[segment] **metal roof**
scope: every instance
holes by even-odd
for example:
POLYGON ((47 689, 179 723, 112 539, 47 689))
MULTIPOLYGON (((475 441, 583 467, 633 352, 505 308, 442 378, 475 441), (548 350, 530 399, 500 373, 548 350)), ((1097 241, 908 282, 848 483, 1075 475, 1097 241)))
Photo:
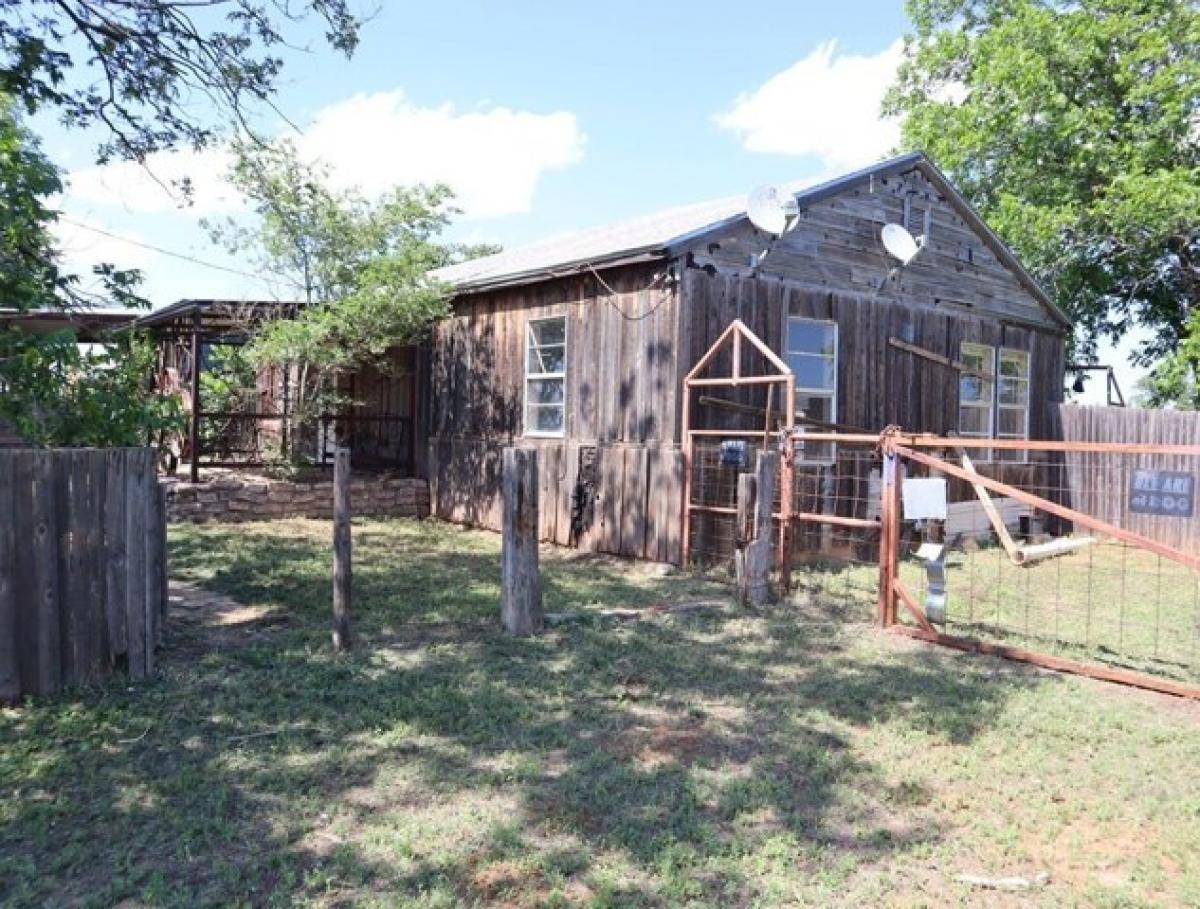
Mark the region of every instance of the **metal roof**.
POLYGON ((173 325, 190 324, 192 319, 198 318, 206 329, 243 327, 248 321, 255 321, 275 312, 281 312, 287 315, 293 314, 303 304, 297 301, 210 299, 183 299, 142 316, 133 323, 140 328, 153 328, 173 325))
MULTIPOLYGON (((616 224, 566 233, 521 247, 434 270, 432 276, 451 285, 460 294, 534 282, 596 268, 671 257, 685 245, 710 232, 735 224, 746 218, 745 195, 664 210, 616 224)), ((1033 279, 1012 253, 924 153, 915 152, 891 158, 825 182, 787 184, 784 188, 793 193, 801 208, 842 192, 867 179, 885 177, 917 167, 941 191, 1004 264, 1062 326, 1070 327, 1070 321, 1033 279)))
MULTIPOLYGON (((525 246, 435 270, 432 276, 453 285, 459 292, 547 277, 618 260, 661 257, 675 247, 711 230, 740 221, 746 217, 746 197, 741 195, 659 211, 619 223, 562 234, 525 246)), ((908 168, 924 159, 923 155, 915 153, 890 159, 852 173, 825 182, 800 181, 784 186, 803 204, 813 202, 867 176, 908 168)))
POLYGON ((31 334, 48 334, 54 332, 68 330, 74 331, 80 341, 89 342, 99 339, 107 332, 130 325, 136 317, 136 312, 129 310, 114 311, 81 309, 27 310, 0 309, 0 325, 17 327, 31 334))

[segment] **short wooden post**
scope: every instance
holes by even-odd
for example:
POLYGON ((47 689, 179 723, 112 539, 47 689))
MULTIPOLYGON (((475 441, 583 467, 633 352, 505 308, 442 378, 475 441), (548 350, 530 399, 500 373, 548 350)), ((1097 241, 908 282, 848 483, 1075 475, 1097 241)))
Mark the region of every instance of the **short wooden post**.
POLYGON ((538 475, 536 450, 508 447, 503 450, 502 475, 503 494, 502 583, 501 619, 504 630, 513 635, 526 635, 542 630, 544 620, 538 549, 538 475))
POLYGON ((341 652, 349 650, 351 645, 352 578, 351 565, 352 553, 350 484, 351 468, 349 447, 338 447, 335 452, 334 463, 334 527, 333 630, 332 635, 334 651, 341 652))
POLYGON ((755 505, 757 489, 756 476, 750 473, 742 473, 738 475, 737 496, 735 567, 736 584, 739 606, 747 606, 749 597, 748 578, 746 570, 746 548, 754 540, 755 518, 755 505))
POLYGON ((746 547, 744 561, 745 589, 745 599, 753 608, 767 605, 771 598, 769 579, 775 547, 772 540, 773 514, 776 480, 780 464, 780 455, 773 451, 759 451, 757 459, 755 481, 754 538, 746 547))

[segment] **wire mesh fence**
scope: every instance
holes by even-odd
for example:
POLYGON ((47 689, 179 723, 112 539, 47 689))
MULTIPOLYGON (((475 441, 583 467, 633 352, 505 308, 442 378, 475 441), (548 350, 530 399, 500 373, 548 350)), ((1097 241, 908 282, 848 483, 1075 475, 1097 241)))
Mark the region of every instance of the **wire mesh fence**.
MULTIPOLYGON (((822 607, 867 618, 878 598, 879 496, 880 458, 873 444, 841 443, 821 450, 822 461, 807 461, 801 448, 791 471, 790 559, 795 596, 822 607)), ((697 441, 691 458, 689 542, 693 561, 713 573, 732 575, 734 553, 738 544, 737 511, 737 480, 739 473, 751 469, 763 444, 761 437, 723 448, 720 440, 697 441)), ((778 546, 782 516, 783 466, 775 484, 773 543, 778 546)), ((778 447, 774 436, 767 445, 778 447)))
MULTIPOLYGON (((901 509, 895 533, 896 577, 920 607, 928 606, 939 634, 999 644, 1189 683, 1200 682, 1200 525, 1195 516, 1195 485, 1200 472, 1200 456, 1187 447, 1027 442, 1031 449, 991 449, 963 440, 908 437, 918 453, 900 457, 899 499, 922 479, 944 479, 944 516, 915 521, 901 509)), ((877 441, 859 437, 822 448, 823 462, 806 461, 800 449, 790 470, 789 549, 794 597, 853 618, 872 619, 878 602, 881 565, 882 457, 877 441)), ((696 440, 690 464, 689 539, 693 561, 718 574, 732 574, 733 555, 739 543, 737 495, 739 473, 751 469, 764 439, 737 441, 710 437, 696 440)), ((785 512, 779 492, 774 503, 776 544, 785 512)), ((897 619, 912 626, 918 621, 901 608, 897 619)), ((775 487, 787 488, 784 465, 775 487)), ((778 446, 774 435, 764 444, 778 446)))
POLYGON ((1200 681, 1200 575, 1195 566, 1198 547, 1194 502, 1195 477, 1200 473, 1200 457, 1143 446, 1144 450, 1074 450, 1067 446, 1033 452, 1021 464, 986 460, 988 452, 940 451, 946 463, 961 469, 968 465, 982 475, 1078 514, 1073 519, 921 463, 906 462, 906 478, 941 477, 947 478, 947 520, 918 527, 905 523, 901 536, 899 577, 922 603, 929 603, 929 564, 917 556, 920 542, 933 539, 944 543, 945 608, 939 631, 1188 682, 1200 681))

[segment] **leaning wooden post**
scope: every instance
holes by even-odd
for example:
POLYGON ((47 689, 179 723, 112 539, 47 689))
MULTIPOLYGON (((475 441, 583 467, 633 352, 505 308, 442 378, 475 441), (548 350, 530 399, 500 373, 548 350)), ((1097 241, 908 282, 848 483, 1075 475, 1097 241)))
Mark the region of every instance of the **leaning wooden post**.
POLYGON ((533 449, 506 447, 503 452, 502 477, 503 493, 502 580, 501 618, 504 630, 513 635, 526 635, 541 631, 544 621, 538 547, 538 483, 537 452, 533 449))
POLYGON ((771 597, 769 581, 775 547, 772 539, 773 519, 776 479, 780 464, 780 455, 773 451, 760 451, 757 458, 755 483, 756 493, 753 541, 746 546, 744 561, 745 595, 751 607, 761 607, 767 605, 771 597))
POLYGON ((334 651, 341 652, 350 650, 351 641, 352 574, 351 569, 352 550, 350 486, 351 467, 349 447, 338 447, 335 452, 334 467, 334 539, 333 620, 332 636, 334 651))

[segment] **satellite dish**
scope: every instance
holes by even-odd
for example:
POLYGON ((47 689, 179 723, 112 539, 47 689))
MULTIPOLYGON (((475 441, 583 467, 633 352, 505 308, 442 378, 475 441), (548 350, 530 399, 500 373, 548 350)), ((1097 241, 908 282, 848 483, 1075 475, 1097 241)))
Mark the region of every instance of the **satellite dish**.
POLYGON ((764 232, 777 236, 784 234, 798 214, 798 207, 793 195, 774 186, 767 185, 755 188, 748 195, 746 208, 748 216, 753 225, 764 232))
POLYGON ((886 250, 903 265, 909 264, 923 248, 924 237, 915 238, 900 224, 888 223, 883 226, 881 233, 881 239, 886 250))

